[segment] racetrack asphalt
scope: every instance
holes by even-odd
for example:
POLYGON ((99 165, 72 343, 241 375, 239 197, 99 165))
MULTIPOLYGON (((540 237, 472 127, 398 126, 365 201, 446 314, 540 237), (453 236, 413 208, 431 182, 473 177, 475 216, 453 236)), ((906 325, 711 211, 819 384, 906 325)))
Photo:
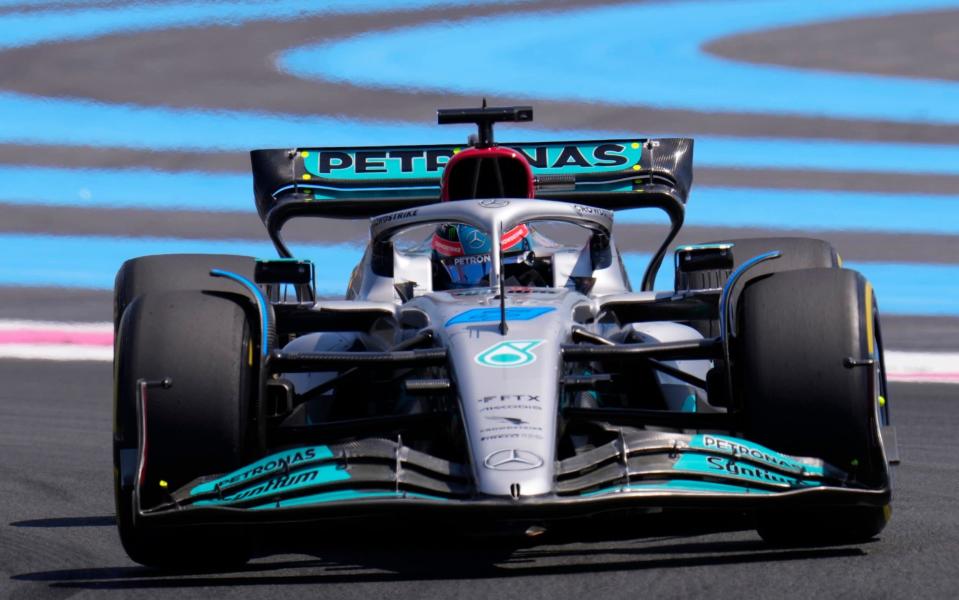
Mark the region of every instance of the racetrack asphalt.
MULTIPOLYGON (((737 521, 714 533, 701 524, 667 528, 645 521, 632 538, 587 543, 551 544, 514 550, 474 546, 454 538, 431 543, 412 537, 328 541, 320 530, 293 540, 297 553, 283 552, 280 540, 268 540, 248 569, 229 573, 158 574, 132 564, 119 545, 113 519, 110 443, 111 375, 109 363, 0 361, 0 562, 0 598, 284 597, 289 596, 422 598, 573 597, 801 597, 952 598, 959 586, 959 442, 959 385, 893 384, 892 403, 903 462, 895 471, 894 516, 879 540, 865 545, 793 550, 769 548, 737 521)), ((297 78, 274 67, 277 54, 297 46, 438 20, 588 7, 598 2, 537 0, 516 5, 432 7, 420 10, 310 16, 295 20, 164 28, 58 41, 0 51, 0 92, 172 109, 242 110, 401 121, 429 125, 436 107, 475 105, 474 95, 406 89, 370 89, 349 83, 297 78)), ((862 18, 773 29, 713 41, 706 50, 727 60, 851 73, 957 81, 959 10, 943 10, 925 14, 862 18)), ((530 103, 536 106, 536 124, 558 129, 624 130, 717 136, 959 145, 959 126, 794 115, 684 110, 644 105, 622 106, 539 98, 531 93, 489 98, 495 104, 530 103)), ((0 182, 0 233, 266 240, 255 213, 151 210, 149 206, 118 208, 54 207, 5 203, 0 182)), ((247 173, 249 159, 244 152, 48 143, 0 139, 0 165, 79 168, 150 168, 168 172, 247 173)), ((816 171, 799 168, 696 168, 696 186, 956 195, 959 175, 900 172, 894 155, 881 171, 816 171)), ((959 264, 959 236, 827 229, 805 232, 834 242, 846 260, 959 264)), ((0 287, 0 319, 109 321, 113 313, 109 291, 52 287, 0 287)), ((884 316, 886 346, 899 350, 952 351, 959 349, 959 317, 884 316)), ((364 224, 338 222, 290 232, 292 240, 340 242, 363 238, 364 224)), ((779 230, 741 227, 689 227, 678 242, 755 235, 776 235, 779 230)), ((654 225, 617 225, 620 246, 637 253, 653 250, 654 225)), ((73 0, 3 0, 0 16, 70 8, 73 0)), ((623 77, 648 78, 655 86, 669 80, 645 63, 623 77)), ((29 249, 0 248, 19 257, 29 269, 29 249)), ((85 4, 110 8, 136 3, 104 0, 85 4)))
POLYGON ((959 574, 955 551, 959 544, 959 441, 959 387, 928 384, 893 384, 891 395, 903 462, 895 470, 894 518, 876 541, 860 545, 793 549, 768 547, 738 518, 709 523, 650 518, 623 525, 615 538, 576 543, 544 537, 541 545, 517 548, 501 543, 479 542, 448 535, 441 538, 369 532, 354 539, 328 538, 322 529, 268 537, 248 568, 234 572, 164 574, 133 565, 121 550, 113 518, 110 441, 110 364, 0 361, 0 489, 0 598, 250 598, 302 596, 332 598, 732 598, 953 598, 959 574))

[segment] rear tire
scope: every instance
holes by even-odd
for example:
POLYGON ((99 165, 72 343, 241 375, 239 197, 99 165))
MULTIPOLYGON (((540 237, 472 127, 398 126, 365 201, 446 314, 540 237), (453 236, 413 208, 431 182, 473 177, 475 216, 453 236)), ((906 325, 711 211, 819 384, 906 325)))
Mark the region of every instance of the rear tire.
POLYGON ((152 567, 205 568, 243 564, 249 557, 249 547, 238 532, 221 529, 191 527, 174 530, 155 529, 136 521, 130 464, 131 450, 134 461, 139 440, 136 418, 137 380, 157 381, 170 377, 172 388, 150 388, 148 395, 148 450, 144 483, 141 487, 141 505, 146 509, 163 501, 166 495, 200 476, 227 472, 243 465, 246 449, 250 399, 255 383, 251 353, 251 331, 241 296, 226 297, 197 291, 150 293, 138 297, 125 311, 119 327, 115 365, 115 434, 114 438, 115 494, 119 532, 124 548, 133 560, 152 567))
POLYGON ((219 292, 238 293, 239 287, 236 283, 229 280, 210 276, 211 269, 221 269, 239 274, 252 281, 254 277, 255 259, 251 257, 232 255, 200 254, 171 254, 146 256, 127 260, 120 268, 115 279, 114 294, 114 324, 116 332, 123 313, 133 300, 142 294, 182 290, 201 290, 219 292))
MULTIPOLYGON (((819 239, 795 237, 767 237, 732 239, 712 242, 708 244, 732 244, 733 265, 731 270, 709 269, 687 272, 675 271, 675 286, 676 290, 722 288, 733 271, 755 256, 778 249, 783 253, 780 258, 758 264, 749 271, 749 277, 755 277, 776 272, 813 268, 837 268, 841 266, 841 260, 835 249, 828 242, 819 239)), ((714 319, 693 321, 689 324, 697 329, 705 337, 714 337, 719 335, 719 321, 714 319)))
MULTIPOLYGON (((858 360, 877 357, 881 351, 877 346, 875 305, 871 287, 859 273, 843 269, 809 269, 780 272, 747 282, 739 302, 739 331, 734 350, 734 381, 740 386, 746 438, 790 455, 820 458, 850 474, 855 482, 872 488, 888 485, 885 459, 878 432, 878 396, 881 386, 873 367, 844 365, 847 358, 858 360)), ((888 516, 888 507, 860 506, 762 513, 758 517, 758 529, 762 538, 775 543, 850 543, 868 540, 883 530, 888 516)))

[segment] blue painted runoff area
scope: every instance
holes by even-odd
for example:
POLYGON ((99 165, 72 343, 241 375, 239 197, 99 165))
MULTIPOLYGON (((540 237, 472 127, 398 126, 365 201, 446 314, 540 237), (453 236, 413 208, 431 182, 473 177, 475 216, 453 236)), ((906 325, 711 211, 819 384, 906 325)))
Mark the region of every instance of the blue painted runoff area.
POLYGON ((861 172, 866 173, 901 173, 959 175, 959 146, 932 144, 845 141, 833 140, 758 138, 696 135, 694 139, 694 163, 696 167, 729 168, 738 169, 755 168, 861 172))
MULTIPOLYGON (((843 267, 859 271, 873 284, 880 309, 884 314, 918 315, 925 316, 959 316, 959 265, 940 265, 905 263, 853 262, 845 261, 843 267)), ((649 258, 647 254, 625 253, 623 259, 633 285, 638 285, 649 258)), ((674 289, 672 262, 668 258, 656 276, 655 285, 656 290, 674 289)))
MULTIPOLYGON (((181 109, 100 103, 88 100, 40 97, 0 91, 0 115, 12 115, 0 120, 0 143, 107 147, 143 150, 240 151, 271 147, 388 145, 464 142, 472 129, 468 126, 438 126, 389 121, 374 121, 245 111, 181 109)), ((893 172, 959 175, 959 146, 829 140, 799 140, 713 136, 696 136, 695 161, 698 167, 800 169, 886 173, 893 172)), ((503 125, 498 128, 501 140, 531 141, 626 138, 653 135, 649 132, 558 130, 503 125)))
MULTIPOLYGON (((125 259, 142 255, 187 252, 239 254, 270 258, 276 255, 269 242, 241 241, 215 241, 157 238, 117 238, 113 237, 33 235, 8 233, 0 235, 0 286, 44 286, 74 288, 111 289, 116 271, 125 259)), ((959 316, 959 265, 898 264, 862 262, 847 263, 847 267, 861 271, 874 285, 880 306, 885 313, 895 314, 959 316)), ((324 295, 343 295, 351 270, 363 254, 360 246, 344 245, 330 246, 302 246, 300 256, 314 260, 317 265, 317 290, 324 295)), ((624 262, 632 280, 638 282, 649 259, 648 254, 626 253, 624 262)), ((668 262, 657 275, 656 289, 672 289, 672 270, 668 262)))
POLYGON ((451 128, 428 127, 398 122, 365 121, 323 116, 307 116, 248 111, 185 109, 102 103, 89 100, 42 97, 0 91, 0 123, 0 143, 92 146, 161 151, 178 150, 201 151, 247 151, 260 147, 289 148, 303 146, 328 146, 425 143, 466 139, 471 130, 470 126, 455 126, 451 128))
MULTIPOLYGON (((687 205, 685 226, 748 227, 802 230, 837 230, 896 233, 959 235, 959 196, 869 193, 822 190, 800 190, 706 187, 694 187, 687 205)), ((668 223, 663 212, 653 209, 618 211, 614 219, 619 224, 668 223)))
MULTIPOLYGON (((959 196, 846 192, 817 190, 792 190, 694 187, 687 209, 686 225, 718 227, 754 227, 780 229, 873 231, 890 233, 959 234, 959 196)), ((180 210, 254 212, 251 175, 192 172, 169 173, 144 169, 67 169, 40 167, 0 166, 0 204, 160 210, 180 210)), ((667 223, 665 215, 656 209, 618 211, 616 223, 667 223)))
MULTIPOLYGON (((123 238, 104 236, 62 236, 3 233, 0 239, 0 286, 49 286, 75 288, 112 289, 116 272, 126 259, 149 254, 192 253, 237 254, 265 258, 276 258, 277 254, 270 241, 227 241, 160 238, 123 238)), ((299 244, 295 248, 303 258, 313 259, 319 267, 316 270, 317 288, 323 294, 344 294, 352 269, 362 256, 362 247, 344 244, 325 246, 299 244)))
POLYGON ((86 208, 119 208, 161 210, 189 210, 255 212, 253 197, 252 175, 244 174, 183 171, 174 173, 145 169, 70 169, 51 167, 0 166, 0 203, 24 205, 81 207, 86 208))
MULTIPOLYGON (((471 4, 500 4, 520 2, 525 0, 325 0, 321 2, 304 2, 300 0, 260 0, 256 1, 226 0, 191 2, 135 2, 105 6, 83 6, 75 0, 64 2, 57 0, 55 4, 72 4, 67 8, 8 13, 0 16, 0 29, 4 34, 0 39, 0 48, 19 47, 48 42, 83 39, 118 33, 139 32, 178 27, 237 26, 256 20, 287 21, 323 14, 335 14, 413 10, 439 6, 471 4)), ((27 5, 37 7, 55 3, 47 0, 29 0, 25 2, 2 0, 1 6, 27 5)))
POLYGON ((63 6, 74 6, 93 5, 97 4, 100 0, 0 0, 0 8, 9 9, 31 8, 44 7, 51 7, 55 8, 63 6))
POLYGON ((865 120, 959 124, 959 83, 749 64, 710 55, 701 47, 723 37, 771 29, 844 19, 893 15, 909 12, 957 8, 957 0, 871 0, 867 2, 837 2, 833 0, 736 0, 646 3, 480 18, 372 32, 340 41, 292 49, 278 58, 278 65, 291 74, 375 87, 481 94, 528 96, 531 89, 540 98, 705 111, 781 114, 865 120), (462 69, 462 41, 492 37, 496 44, 470 44, 470 69, 462 69))

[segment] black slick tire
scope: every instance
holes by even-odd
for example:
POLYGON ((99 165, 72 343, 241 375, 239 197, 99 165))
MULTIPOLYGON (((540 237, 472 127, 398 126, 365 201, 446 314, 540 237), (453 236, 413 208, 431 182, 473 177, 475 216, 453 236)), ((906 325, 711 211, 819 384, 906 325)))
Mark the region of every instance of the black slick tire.
MULTIPOLYGON (((878 356, 875 305, 871 286, 858 272, 842 269, 821 268, 779 272, 752 280, 744 288, 739 303, 737 337, 734 346, 734 380, 740 392, 747 438, 786 454, 820 458, 850 474, 854 482, 874 489, 888 484, 885 460, 878 432, 878 397, 881 386, 873 369, 867 366, 851 366, 849 359, 860 361, 878 356)), ((882 530, 888 517, 888 506, 855 506, 765 513, 758 514, 758 531, 765 540, 781 544, 831 543, 854 543, 869 540, 882 530)))
MULTIPOLYGON (((782 257, 758 264, 749 271, 749 277, 755 277, 771 273, 810 268, 837 268, 841 266, 841 259, 832 245, 823 240, 811 238, 791 237, 762 237, 760 238, 740 238, 715 241, 707 244, 732 244, 733 265, 731 270, 719 269, 707 269, 685 272, 677 270, 675 274, 675 285, 677 290, 722 288, 733 271, 755 256, 775 250, 782 251, 782 257)), ((713 337, 719 335, 719 320, 696 320, 689 323, 705 337, 713 337)))
POLYGON ((255 259, 247 256, 207 254, 171 254, 145 256, 127 260, 118 271, 115 279, 114 294, 114 320, 115 332, 126 307, 142 294, 182 290, 201 290, 237 293, 241 288, 235 283, 229 280, 210 276, 211 269, 220 269, 242 275, 252 281, 254 276, 255 259))
POLYGON ((166 495, 199 476, 227 472, 243 465, 250 419, 250 400, 256 381, 253 370, 251 330, 243 296, 224 296, 198 291, 141 294, 125 311, 119 326, 115 364, 114 448, 116 508, 119 532, 125 550, 134 561, 153 567, 202 569, 242 564, 247 560, 249 550, 242 535, 233 529, 192 527, 169 531, 153 528, 135 518, 130 458, 140 443, 136 417, 137 381, 171 379, 173 385, 167 389, 160 387, 149 389, 147 408, 147 433, 148 449, 144 481, 141 487, 141 504, 145 509, 164 501, 166 495))

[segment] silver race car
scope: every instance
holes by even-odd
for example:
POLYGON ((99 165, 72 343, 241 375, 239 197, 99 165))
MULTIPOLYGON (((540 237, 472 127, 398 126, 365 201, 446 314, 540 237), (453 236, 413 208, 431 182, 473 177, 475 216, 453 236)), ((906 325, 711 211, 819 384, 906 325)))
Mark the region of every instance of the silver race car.
POLYGON ((692 179, 692 139, 645 139, 495 144, 494 122, 532 120, 530 107, 439 110, 439 123, 477 123, 477 134, 465 145, 259 150, 252 153, 256 205, 280 259, 208 255, 147 256, 128 260, 117 274, 114 456, 117 515, 122 545, 133 559, 146 565, 229 564, 247 560, 251 526, 350 519, 453 523, 460 529, 495 528, 530 535, 592 520, 629 519, 650 511, 726 510, 751 516, 762 538, 775 543, 859 542, 879 534, 891 514, 888 462, 896 460, 875 295, 863 275, 845 268, 828 242, 798 238, 723 239, 674 249, 675 290, 653 291, 654 279, 683 221, 692 179), (313 275, 325 265, 294 257, 281 235, 286 222, 301 217, 369 220, 370 240, 342 299, 318 299, 313 275), (641 208, 664 210, 672 225, 634 291, 613 235, 614 212, 641 208))

